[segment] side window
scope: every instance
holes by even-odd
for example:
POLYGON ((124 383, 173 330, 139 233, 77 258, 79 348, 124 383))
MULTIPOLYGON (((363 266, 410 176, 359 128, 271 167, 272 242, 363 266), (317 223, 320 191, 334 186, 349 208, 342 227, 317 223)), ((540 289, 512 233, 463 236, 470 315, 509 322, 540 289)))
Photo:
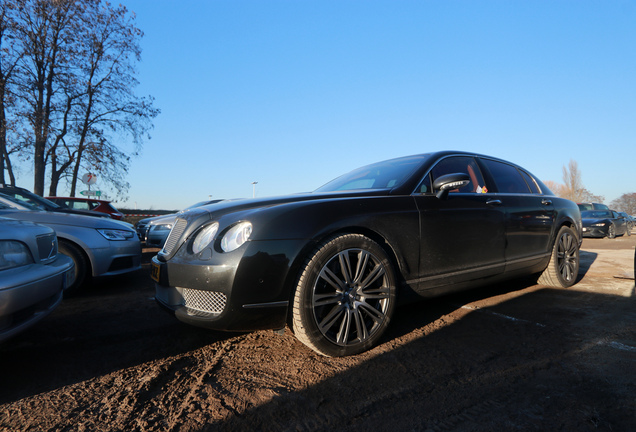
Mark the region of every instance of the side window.
POLYGON ((486 185, 480 170, 474 158, 465 156, 447 157, 436 164, 420 185, 418 189, 418 193, 428 193, 432 192, 432 183, 441 176, 448 174, 461 173, 469 175, 470 179, 470 183, 462 188, 453 190, 450 192, 471 193, 483 193, 487 192, 486 185))
POLYGON ((542 193, 534 178, 524 171, 520 170, 521 173, 532 192, 533 193, 537 194, 541 194, 542 193))
POLYGON ((494 178, 499 193, 518 193, 529 194, 530 190, 528 185, 517 168, 511 165, 493 160, 483 159, 483 161, 494 178))
POLYGON ((89 207, 87 203, 85 202, 78 201, 74 201, 72 204, 72 208, 73 208, 77 210, 89 210, 89 207))

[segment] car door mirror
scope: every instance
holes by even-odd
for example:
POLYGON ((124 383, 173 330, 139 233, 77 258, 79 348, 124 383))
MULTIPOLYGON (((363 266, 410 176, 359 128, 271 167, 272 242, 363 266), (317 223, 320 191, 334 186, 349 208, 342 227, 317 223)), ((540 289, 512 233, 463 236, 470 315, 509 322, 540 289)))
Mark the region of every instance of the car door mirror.
POLYGON ((467 185, 470 183, 470 178, 468 174, 462 173, 453 173, 441 176, 434 181, 433 186, 434 190, 438 191, 436 195, 438 199, 446 199, 450 190, 458 189, 467 185))

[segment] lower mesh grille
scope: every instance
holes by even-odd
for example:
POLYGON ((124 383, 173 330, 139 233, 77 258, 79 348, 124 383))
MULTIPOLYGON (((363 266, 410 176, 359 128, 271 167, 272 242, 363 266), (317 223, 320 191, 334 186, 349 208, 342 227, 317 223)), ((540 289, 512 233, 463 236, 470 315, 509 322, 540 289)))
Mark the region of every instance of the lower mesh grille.
POLYGON ((210 291, 206 291, 184 288, 182 294, 185 301, 185 307, 187 308, 190 315, 204 315, 212 313, 218 314, 222 312, 225 306, 227 298, 225 294, 218 292, 210 291))

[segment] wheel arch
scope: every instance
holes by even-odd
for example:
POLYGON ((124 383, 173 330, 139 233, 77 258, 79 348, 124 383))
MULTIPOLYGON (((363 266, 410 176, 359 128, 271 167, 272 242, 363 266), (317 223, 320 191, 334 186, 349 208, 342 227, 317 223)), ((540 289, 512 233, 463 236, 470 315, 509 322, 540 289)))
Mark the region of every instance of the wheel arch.
POLYGON ((86 245, 78 239, 74 237, 63 234, 58 233, 58 242, 65 242, 70 244, 78 249, 80 253, 84 256, 89 267, 88 275, 95 276, 93 273, 95 268, 94 263, 94 256, 86 245))

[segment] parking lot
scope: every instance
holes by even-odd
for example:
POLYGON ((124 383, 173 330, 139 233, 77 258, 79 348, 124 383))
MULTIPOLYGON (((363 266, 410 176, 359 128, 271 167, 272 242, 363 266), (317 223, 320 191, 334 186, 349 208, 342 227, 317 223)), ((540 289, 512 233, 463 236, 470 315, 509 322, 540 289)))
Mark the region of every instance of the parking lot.
POLYGON ((132 275, 94 282, 83 294, 69 299, 37 326, 0 346, 0 430, 38 430, 239 431, 248 430, 277 431, 347 430, 482 431, 500 430, 633 431, 636 421, 636 295, 633 277, 635 236, 613 239, 587 239, 582 243, 580 281, 571 289, 549 289, 524 279, 399 308, 383 342, 371 351, 354 357, 330 359, 313 353, 287 332, 219 333, 183 325, 161 310, 153 301, 154 289, 149 276, 149 260, 157 250, 144 249, 144 269, 132 275))

